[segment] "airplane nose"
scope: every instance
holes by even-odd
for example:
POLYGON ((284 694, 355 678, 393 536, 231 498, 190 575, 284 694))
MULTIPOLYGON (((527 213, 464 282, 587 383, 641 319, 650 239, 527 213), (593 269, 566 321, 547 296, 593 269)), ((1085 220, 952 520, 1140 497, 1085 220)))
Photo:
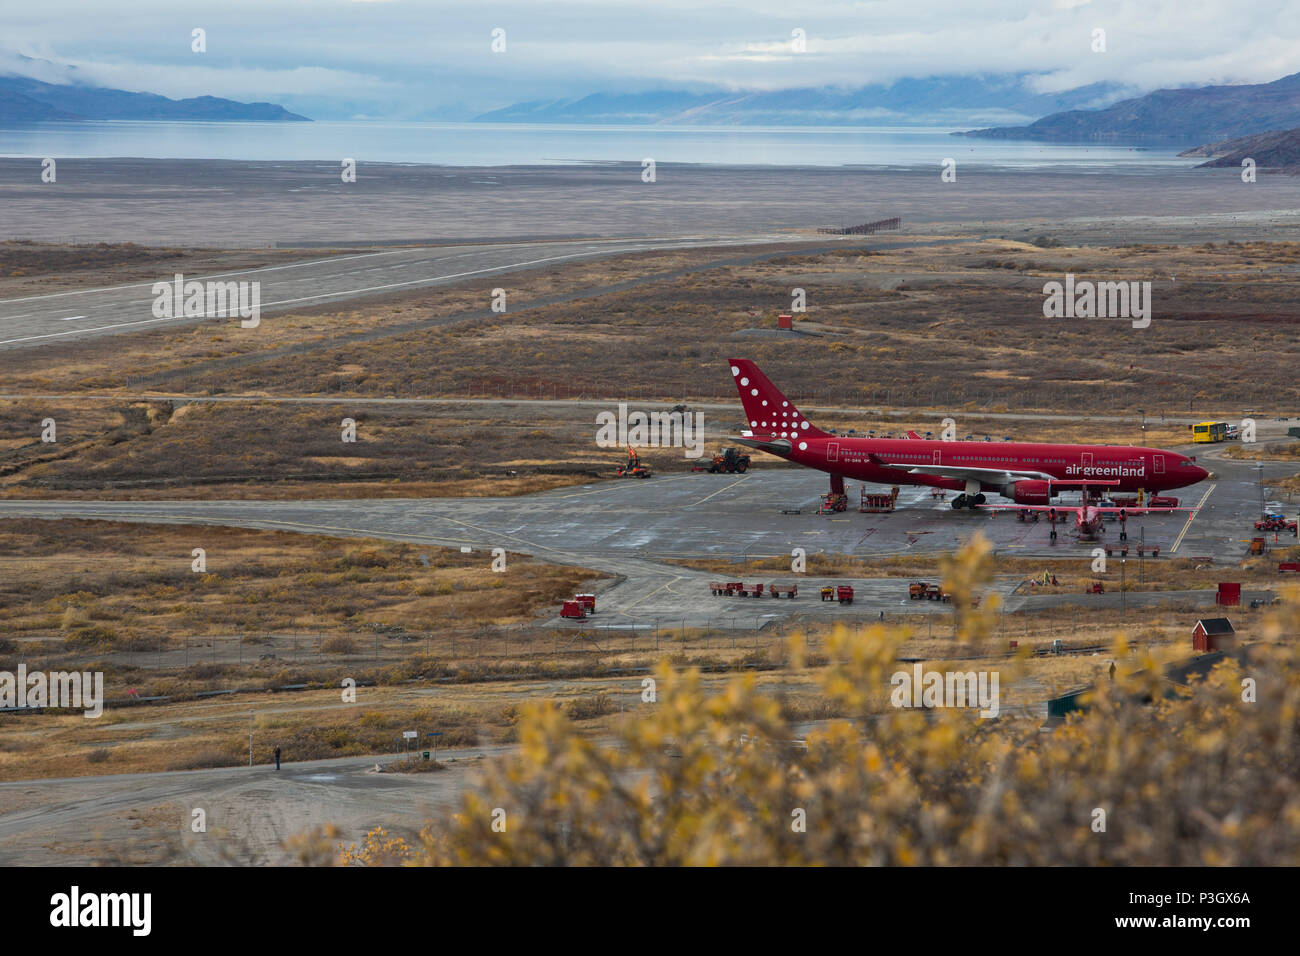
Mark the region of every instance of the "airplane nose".
POLYGON ((1216 475, 1203 467, 1197 466, 1197 470, 1200 474, 1197 480, 1215 479, 1216 475))

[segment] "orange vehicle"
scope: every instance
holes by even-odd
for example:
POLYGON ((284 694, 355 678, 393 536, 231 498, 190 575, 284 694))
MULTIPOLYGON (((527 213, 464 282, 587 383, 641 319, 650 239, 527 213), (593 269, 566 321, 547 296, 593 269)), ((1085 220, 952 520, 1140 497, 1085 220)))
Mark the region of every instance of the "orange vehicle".
POLYGON ((626 465, 619 468, 616 473, 618 477, 647 478, 652 475, 651 470, 640 462, 639 456, 631 446, 628 446, 628 460, 626 465))

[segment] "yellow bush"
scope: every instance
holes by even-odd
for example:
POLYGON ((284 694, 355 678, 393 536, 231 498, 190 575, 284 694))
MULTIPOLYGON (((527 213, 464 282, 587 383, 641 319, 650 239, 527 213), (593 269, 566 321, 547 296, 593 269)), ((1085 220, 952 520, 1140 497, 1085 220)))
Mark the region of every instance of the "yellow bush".
MULTIPOLYGON (((824 650, 829 663, 818 675, 827 711, 848 716, 827 721, 802 736, 776 697, 761 692, 753 674, 734 677, 720 694, 707 691, 698 671, 658 667, 655 703, 641 703, 608 742, 583 738, 559 706, 539 701, 520 708, 519 750, 486 772, 482 787, 467 793, 451 825, 428 825, 413 845, 374 830, 361 844, 341 850, 341 862, 353 864, 480 865, 1294 865, 1300 861, 1300 655, 1290 642, 1254 646, 1247 674, 1230 657, 1190 688, 1168 697, 1161 658, 1137 657, 1139 670, 1102 681, 1083 710, 1049 733, 1034 719, 981 720, 968 708, 881 708, 906 630, 878 627, 834 632, 824 650), (1242 692, 1246 677, 1253 680, 1257 700, 1242 692)), ((989 633, 994 609, 973 607, 967 598, 985 574, 987 547, 976 540, 953 561, 944 578, 957 597, 958 633, 975 641, 989 633)), ((1296 633, 1300 605, 1290 604, 1272 626, 1272 639, 1296 633)), ((1121 637, 1113 650, 1116 660, 1135 661, 1121 637)), ((795 639, 791 663, 802 666, 802 643, 795 639)))

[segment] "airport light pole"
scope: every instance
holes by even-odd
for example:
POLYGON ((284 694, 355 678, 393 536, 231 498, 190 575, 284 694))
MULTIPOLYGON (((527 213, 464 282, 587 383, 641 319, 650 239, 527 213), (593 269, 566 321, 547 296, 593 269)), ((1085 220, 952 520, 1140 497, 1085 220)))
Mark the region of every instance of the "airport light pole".
POLYGON ((253 765, 253 733, 254 711, 250 709, 250 722, 249 745, 249 763, 250 769, 253 765))
POLYGON ((1121 613, 1122 619, 1126 614, 1125 576, 1126 566, 1126 558, 1121 558, 1121 613))

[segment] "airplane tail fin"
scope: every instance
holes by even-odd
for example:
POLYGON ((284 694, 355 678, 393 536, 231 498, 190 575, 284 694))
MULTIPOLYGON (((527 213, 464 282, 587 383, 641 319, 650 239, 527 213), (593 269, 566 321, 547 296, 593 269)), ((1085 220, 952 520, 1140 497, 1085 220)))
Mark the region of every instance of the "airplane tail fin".
POLYGON ((731 359, 730 365, 740 396, 752 437, 766 440, 828 437, 828 433, 811 424, 788 399, 759 369, 751 360, 731 359))

